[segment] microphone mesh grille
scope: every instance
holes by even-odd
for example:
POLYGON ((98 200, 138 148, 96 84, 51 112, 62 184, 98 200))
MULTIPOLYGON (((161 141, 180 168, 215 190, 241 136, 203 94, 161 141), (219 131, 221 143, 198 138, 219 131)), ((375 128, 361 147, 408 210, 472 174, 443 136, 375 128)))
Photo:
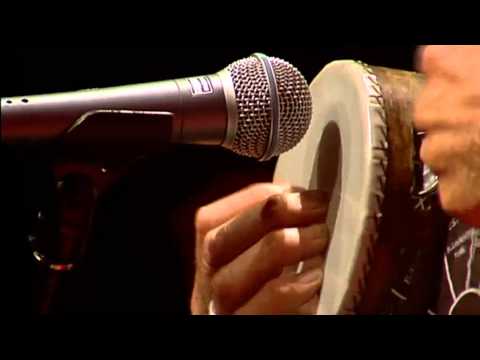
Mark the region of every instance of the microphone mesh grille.
POLYGON ((236 62, 228 67, 234 86, 238 111, 238 127, 234 140, 232 150, 239 155, 257 158, 262 157, 268 144, 270 128, 270 121, 272 112, 268 81, 261 62, 257 58, 251 57, 236 62))
MULTIPOLYGON (((260 159, 265 154, 271 129, 272 109, 272 104, 267 77, 261 62, 255 56, 232 63, 227 69, 230 73, 234 85, 238 110, 238 126, 231 150, 240 155, 260 159)), ((309 127, 312 115, 312 101, 307 82, 299 71, 289 63, 277 58, 268 58, 275 72, 280 109, 280 119, 278 139, 274 139, 274 157, 290 150, 298 144, 306 133, 309 127)))

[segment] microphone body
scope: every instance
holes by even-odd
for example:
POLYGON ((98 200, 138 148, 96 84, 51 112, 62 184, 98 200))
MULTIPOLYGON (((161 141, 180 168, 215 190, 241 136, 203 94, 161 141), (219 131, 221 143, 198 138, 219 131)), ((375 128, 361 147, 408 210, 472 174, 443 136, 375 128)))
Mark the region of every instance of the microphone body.
POLYGON ((230 117, 234 116, 232 110, 235 105, 235 95, 232 82, 225 70, 216 74, 183 79, 101 89, 94 89, 54 94, 7 98, 1 100, 1 118, 2 140, 7 143, 17 144, 55 141, 64 138, 66 145, 93 146, 97 143, 106 146, 165 142, 206 145, 222 145, 227 140, 227 131, 230 117))

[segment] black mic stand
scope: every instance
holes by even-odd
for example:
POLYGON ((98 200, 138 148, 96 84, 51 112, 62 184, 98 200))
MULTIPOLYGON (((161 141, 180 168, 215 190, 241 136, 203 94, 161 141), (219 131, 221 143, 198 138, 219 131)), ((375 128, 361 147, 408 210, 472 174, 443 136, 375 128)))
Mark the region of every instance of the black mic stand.
POLYGON ((167 144, 165 140, 171 132, 172 113, 159 113, 141 118, 137 114, 104 112, 94 114, 53 143, 33 146, 28 146, 26 151, 22 150, 27 164, 34 162, 36 171, 28 175, 27 183, 38 182, 36 191, 41 193, 41 201, 29 199, 32 226, 29 230, 28 239, 36 266, 33 282, 33 313, 46 314, 54 312, 57 295, 63 284, 69 281, 69 274, 80 268, 91 237, 93 221, 98 202, 104 192, 125 173, 130 163, 145 155, 156 151, 167 144), (157 141, 152 141, 156 134, 157 141))

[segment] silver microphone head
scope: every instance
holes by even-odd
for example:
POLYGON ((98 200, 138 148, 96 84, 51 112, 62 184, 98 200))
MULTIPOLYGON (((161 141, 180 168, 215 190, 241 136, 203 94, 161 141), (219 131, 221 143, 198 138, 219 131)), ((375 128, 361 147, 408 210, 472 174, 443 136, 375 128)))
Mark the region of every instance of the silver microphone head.
POLYGON ((292 149, 302 140, 310 125, 312 114, 312 99, 307 82, 299 70, 287 62, 280 59, 259 54, 254 54, 253 56, 235 62, 225 69, 229 74, 233 88, 232 96, 236 106, 229 119, 229 129, 223 146, 240 155, 255 158, 263 161, 268 160, 292 149))

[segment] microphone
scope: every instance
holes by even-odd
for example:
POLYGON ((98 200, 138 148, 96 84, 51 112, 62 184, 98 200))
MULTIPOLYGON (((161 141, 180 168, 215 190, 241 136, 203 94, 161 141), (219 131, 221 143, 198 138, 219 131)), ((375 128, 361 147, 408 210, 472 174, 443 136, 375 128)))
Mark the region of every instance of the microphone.
MULTIPOLYGON (((62 143, 61 153, 72 147, 80 154, 93 151, 96 145, 114 152, 124 147, 151 144, 168 143, 222 146, 240 155, 266 161, 292 149, 301 141, 309 127, 312 115, 312 99, 307 82, 295 67, 283 60, 257 53, 247 58, 237 61, 215 74, 182 79, 100 89, 93 89, 55 94, 6 98, 1 99, 1 119, 2 141, 8 144, 35 144, 47 142, 62 143)), ((97 157, 101 154, 94 152, 97 157)))

